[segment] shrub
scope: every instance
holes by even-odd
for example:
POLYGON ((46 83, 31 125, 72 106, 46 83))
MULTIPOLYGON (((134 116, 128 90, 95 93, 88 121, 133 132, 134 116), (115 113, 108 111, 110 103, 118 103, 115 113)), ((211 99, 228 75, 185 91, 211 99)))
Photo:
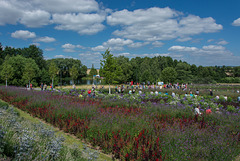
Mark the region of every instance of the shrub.
POLYGON ((227 111, 231 112, 235 112, 236 110, 236 108, 235 107, 231 105, 227 105, 227 111))

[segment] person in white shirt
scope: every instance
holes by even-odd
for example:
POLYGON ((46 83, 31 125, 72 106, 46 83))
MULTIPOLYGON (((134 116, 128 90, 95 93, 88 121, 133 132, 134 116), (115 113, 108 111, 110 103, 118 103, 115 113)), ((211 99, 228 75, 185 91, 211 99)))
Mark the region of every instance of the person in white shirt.
POLYGON ((200 111, 200 106, 198 105, 194 110, 194 114, 197 115, 201 115, 202 113, 200 111))

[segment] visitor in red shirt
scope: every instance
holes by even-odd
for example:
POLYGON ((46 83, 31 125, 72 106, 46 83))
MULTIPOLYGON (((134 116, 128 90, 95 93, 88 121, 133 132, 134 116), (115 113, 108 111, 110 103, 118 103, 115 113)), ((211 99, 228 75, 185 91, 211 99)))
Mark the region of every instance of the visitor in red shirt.
POLYGON ((210 106, 209 109, 206 110, 206 114, 211 114, 212 112, 210 106))

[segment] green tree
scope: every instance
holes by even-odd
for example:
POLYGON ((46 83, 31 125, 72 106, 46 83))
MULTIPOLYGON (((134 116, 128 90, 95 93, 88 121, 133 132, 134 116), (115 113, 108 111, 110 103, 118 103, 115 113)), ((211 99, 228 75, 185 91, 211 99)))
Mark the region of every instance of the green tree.
POLYGON ((89 74, 92 78, 93 76, 98 74, 97 70, 94 68, 94 64, 92 64, 92 67, 89 73, 89 74))
POLYGON ((102 55, 103 57, 103 61, 102 59, 100 63, 101 65, 101 73, 102 75, 105 79, 106 83, 109 84, 109 94, 111 94, 110 84, 114 82, 114 81, 117 80, 118 75, 117 77, 117 75, 119 68, 117 68, 117 64, 115 59, 114 58, 112 54, 109 53, 111 52, 107 49, 102 55))
POLYGON ((21 55, 27 58, 33 58, 31 59, 35 60, 36 63, 41 70, 46 67, 46 61, 44 59, 43 55, 43 51, 41 49, 34 45, 31 45, 27 48, 25 48, 21 49, 21 55))
POLYGON ((78 69, 79 68, 75 65, 71 68, 70 68, 69 72, 72 79, 73 84, 74 84, 74 80, 76 80, 77 79, 79 74, 78 69))
POLYGON ((6 81, 6 88, 7 86, 7 80, 12 78, 14 74, 14 70, 12 66, 9 64, 8 59, 9 58, 5 59, 5 60, 1 67, 1 75, 2 79, 6 81))
POLYGON ((172 67, 168 67, 164 69, 161 74, 161 77, 165 84, 166 83, 174 83, 174 82, 176 78, 177 74, 176 70, 172 67))
POLYGON ((81 78, 86 76, 87 74, 87 67, 81 63, 81 61, 77 59, 63 58, 56 58, 58 59, 53 59, 47 60, 47 64, 49 67, 51 63, 54 62, 59 70, 58 73, 58 78, 62 85, 62 81, 65 85, 65 83, 69 84, 72 79, 70 75, 70 70, 74 65, 77 66, 78 72, 78 76, 77 80, 81 79, 81 78))
POLYGON ((57 74, 59 70, 54 62, 51 62, 50 66, 49 67, 49 74, 52 80, 52 89, 54 86, 54 79, 57 74))
POLYGON ((178 63, 175 68, 175 69, 177 73, 177 81, 181 83, 186 82, 187 82, 191 81, 192 77, 190 68, 191 66, 185 62, 180 62, 182 63, 178 63))
POLYGON ((23 76, 22 78, 24 82, 29 82, 29 86, 30 88, 30 83, 32 79, 38 76, 39 70, 38 66, 33 59, 29 58, 25 65, 23 72, 23 76))
POLYGON ((120 56, 115 58, 116 60, 117 66, 121 69, 116 70, 119 72, 118 77, 118 79, 119 83, 123 83, 126 82, 131 81, 131 78, 133 73, 132 66, 129 60, 129 58, 123 56, 120 56))

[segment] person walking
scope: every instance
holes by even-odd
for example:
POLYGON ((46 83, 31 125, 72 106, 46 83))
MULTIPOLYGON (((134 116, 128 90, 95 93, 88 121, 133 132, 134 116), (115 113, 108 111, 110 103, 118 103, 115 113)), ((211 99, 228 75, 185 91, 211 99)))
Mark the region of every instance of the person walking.
POLYGON ((213 92, 210 88, 210 96, 213 96, 213 92))
POLYGON ((42 92, 43 90, 43 84, 42 82, 40 86, 41 90, 42 92))
POLYGON ((47 86, 45 82, 44 87, 45 92, 47 90, 47 86))

